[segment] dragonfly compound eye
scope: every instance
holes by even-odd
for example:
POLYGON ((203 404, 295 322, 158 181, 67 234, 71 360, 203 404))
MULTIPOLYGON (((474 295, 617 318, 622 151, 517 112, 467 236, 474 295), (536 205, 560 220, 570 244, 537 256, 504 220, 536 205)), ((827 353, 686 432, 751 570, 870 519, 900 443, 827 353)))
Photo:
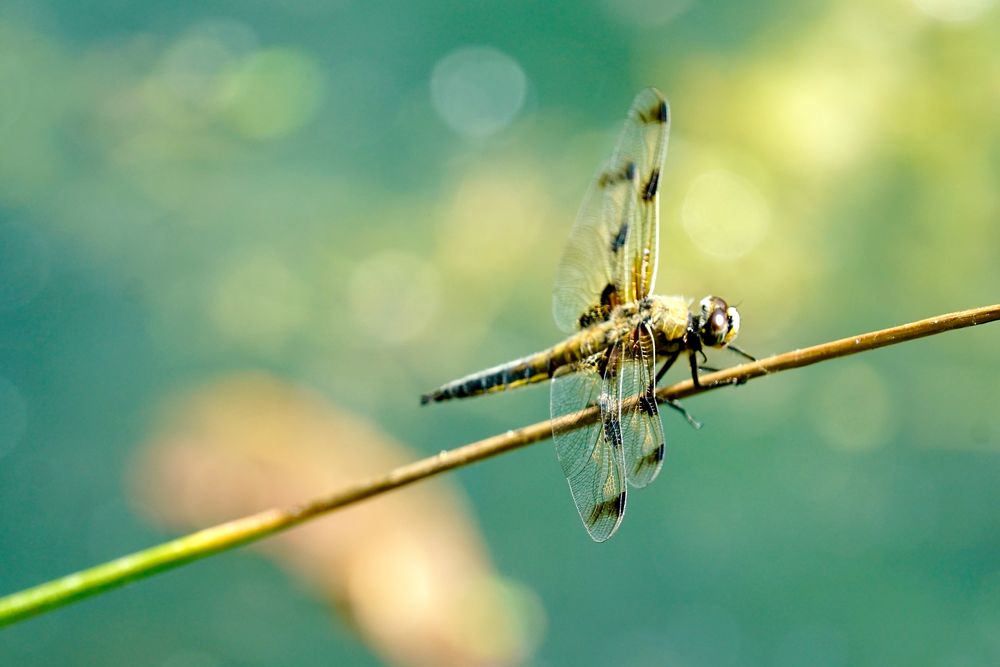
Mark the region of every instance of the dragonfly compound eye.
POLYGON ((730 311, 734 310, 729 307, 723 299, 714 296, 703 299, 700 304, 701 312, 699 326, 702 343, 707 346, 718 347, 723 346, 733 338, 730 311))
POLYGON ((722 344, 729 329, 729 323, 726 313, 720 309, 716 309, 709 318, 708 327, 713 344, 718 346, 722 344))

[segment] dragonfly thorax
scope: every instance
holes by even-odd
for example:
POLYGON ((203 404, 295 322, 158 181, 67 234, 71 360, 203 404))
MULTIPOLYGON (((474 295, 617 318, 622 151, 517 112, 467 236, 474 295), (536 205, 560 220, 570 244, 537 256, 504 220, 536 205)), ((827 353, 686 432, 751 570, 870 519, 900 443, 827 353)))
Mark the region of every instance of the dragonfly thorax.
POLYGON ((689 300, 682 297, 653 295, 637 303, 623 304, 619 309, 619 316, 635 325, 640 322, 649 327, 661 351, 681 347, 692 350, 698 350, 704 347, 724 347, 735 340, 740 328, 740 317, 736 308, 729 305, 719 297, 709 296, 702 299, 696 312, 691 312, 689 300))
POLYGON ((631 316, 639 321, 633 322, 633 326, 641 322, 644 326, 648 327, 655 339, 659 349, 664 349, 663 345, 672 348, 682 344, 688 336, 690 321, 689 302, 685 297, 652 295, 636 303, 623 305, 622 309, 633 308, 635 313, 631 316))

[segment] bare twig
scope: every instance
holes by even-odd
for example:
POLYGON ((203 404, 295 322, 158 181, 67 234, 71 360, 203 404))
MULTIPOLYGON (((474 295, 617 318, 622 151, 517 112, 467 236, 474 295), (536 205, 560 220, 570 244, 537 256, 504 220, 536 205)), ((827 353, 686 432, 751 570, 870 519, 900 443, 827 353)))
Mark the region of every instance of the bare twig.
MULTIPOLYGON (((11 623, 182 564, 248 543, 289 528, 320 515, 435 475, 535 443, 551 437, 553 421, 548 420, 490 437, 398 468, 385 474, 364 480, 327 496, 290 508, 269 510, 203 530, 154 547, 0 598, 0 626, 11 623)), ((660 401, 683 398, 720 387, 744 382, 757 377, 951 330, 1000 320, 999 304, 948 314, 789 352, 702 376, 700 388, 687 380, 659 390, 656 397, 660 401)), ((597 407, 559 418, 581 425, 597 418, 597 407)))

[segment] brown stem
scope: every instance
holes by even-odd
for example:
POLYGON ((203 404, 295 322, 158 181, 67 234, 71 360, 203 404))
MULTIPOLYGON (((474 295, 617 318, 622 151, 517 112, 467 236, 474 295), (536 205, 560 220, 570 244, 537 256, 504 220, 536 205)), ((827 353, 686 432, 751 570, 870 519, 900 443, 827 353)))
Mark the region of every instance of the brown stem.
MULTIPOLYGON (((538 442, 551 437, 553 420, 547 420, 478 441, 401 467, 382 475, 363 480, 327 496, 290 508, 272 509, 206 529, 35 587, 0 598, 0 626, 11 623, 182 564, 256 540, 296 525, 317 516, 435 475, 538 442)), ((657 401, 683 398, 720 387, 744 382, 757 377, 952 330, 1000 320, 999 304, 944 315, 796 350, 701 376, 700 388, 687 380, 657 391, 657 401)), ((598 411, 596 407, 558 418, 580 426, 597 419, 598 411)))

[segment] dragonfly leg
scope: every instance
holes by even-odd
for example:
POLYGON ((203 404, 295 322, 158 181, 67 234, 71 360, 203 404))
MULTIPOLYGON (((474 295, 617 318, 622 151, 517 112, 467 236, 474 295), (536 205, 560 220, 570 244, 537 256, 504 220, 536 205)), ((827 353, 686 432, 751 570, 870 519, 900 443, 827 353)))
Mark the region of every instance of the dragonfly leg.
POLYGON ((695 387, 701 387, 698 375, 698 371, 697 352, 693 351, 689 353, 689 364, 691 372, 692 381, 695 387))
POLYGON ((679 351, 670 355, 656 375, 653 381, 653 389, 660 381, 679 356, 679 351))
MULTIPOLYGON (((675 399, 666 399, 665 403, 682 414, 690 425, 696 429, 700 429, 702 425, 675 399)), ((680 355, 680 350, 670 355, 656 375, 649 390, 654 390, 656 386, 680 355)))
POLYGON ((665 403, 682 414, 690 425, 696 430, 701 428, 702 424, 695 419, 693 417, 677 400, 671 399, 667 399, 665 403))
POLYGON ((750 361, 757 361, 757 358, 738 347, 730 344, 726 346, 726 348, 741 356, 750 361))

